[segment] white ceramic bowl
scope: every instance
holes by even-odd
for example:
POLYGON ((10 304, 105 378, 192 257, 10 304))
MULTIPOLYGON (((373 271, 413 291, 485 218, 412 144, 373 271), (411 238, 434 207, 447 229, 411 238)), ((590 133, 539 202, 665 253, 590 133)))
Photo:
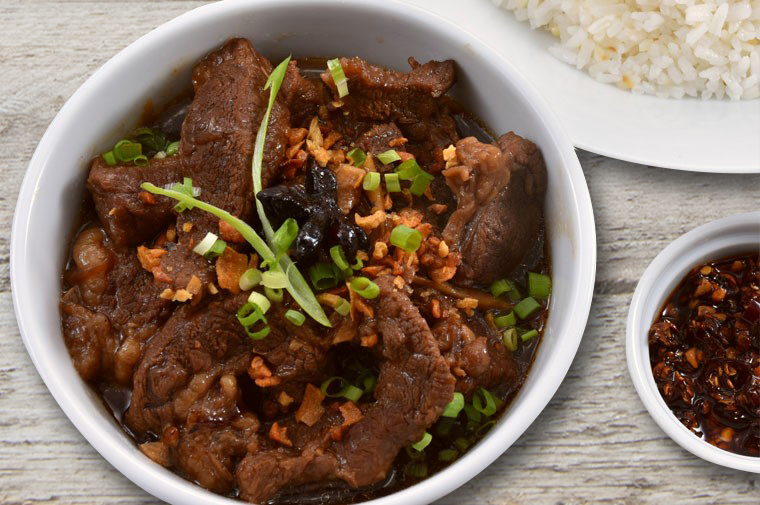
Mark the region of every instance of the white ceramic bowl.
POLYGON ((596 240, 590 197, 571 142, 543 101, 512 66, 472 36, 434 14, 399 2, 386 0, 260 0, 255 2, 227 1, 198 8, 145 35, 105 64, 72 96, 49 127, 32 158, 19 197, 14 221, 11 250, 11 275, 15 308, 21 333, 33 362, 62 409, 88 441, 116 468, 145 490, 168 503, 229 505, 236 502, 201 489, 145 458, 74 370, 62 338, 58 305, 61 275, 74 222, 82 200, 88 161, 136 125, 146 99, 160 103, 188 86, 191 65, 231 36, 247 36, 262 53, 276 61, 287 55, 358 55, 379 64, 404 69, 408 55, 420 60, 454 58, 460 70, 455 95, 497 132, 515 131, 540 145, 549 168, 546 220, 553 267, 554 291, 545 335, 529 377, 507 413, 485 439, 454 465, 413 487, 371 502, 376 505, 419 505, 433 501, 468 481, 505 451, 537 417, 560 385, 578 348, 590 308, 595 272, 596 240))
POLYGON ((760 473, 760 458, 739 455, 720 449, 697 437, 682 424, 668 407, 657 388, 651 369, 648 345, 648 335, 651 324, 655 321, 669 295, 692 268, 704 262, 721 259, 728 256, 756 251, 760 254, 760 212, 751 212, 720 219, 694 229, 669 244, 651 263, 640 280, 633 297, 628 316, 626 346, 628 367, 635 387, 647 410, 663 431, 682 447, 693 454, 711 462, 731 468, 752 472, 760 473))

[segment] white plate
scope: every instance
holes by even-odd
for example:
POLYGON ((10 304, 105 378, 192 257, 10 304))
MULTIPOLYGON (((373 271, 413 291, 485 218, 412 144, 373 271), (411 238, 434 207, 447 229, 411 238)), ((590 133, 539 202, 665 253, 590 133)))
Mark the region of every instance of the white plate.
POLYGON ((608 84, 599 83, 585 73, 558 60, 546 50, 556 39, 544 31, 532 31, 527 23, 518 22, 511 13, 494 6, 489 0, 406 0, 412 3, 436 12, 476 35, 507 58, 531 81, 550 104, 577 147, 603 155, 637 163, 690 171, 732 173, 760 173, 760 99, 742 101, 689 99, 675 100, 633 94, 608 84))

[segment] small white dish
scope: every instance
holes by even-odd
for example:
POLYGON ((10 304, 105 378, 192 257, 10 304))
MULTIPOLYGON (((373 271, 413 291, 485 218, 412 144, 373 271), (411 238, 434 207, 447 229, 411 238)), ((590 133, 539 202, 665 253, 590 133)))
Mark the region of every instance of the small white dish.
POLYGON ((147 459, 114 420, 94 391, 76 374, 62 337, 59 305, 61 278, 75 221, 80 211, 88 165, 93 156, 108 149, 124 132, 137 125, 145 101, 162 103, 188 87, 192 65, 232 36, 248 37, 259 51, 276 61, 287 56, 323 56, 355 54, 381 65, 408 70, 407 59, 411 54, 421 61, 452 58, 457 61, 460 78, 453 94, 496 132, 516 131, 539 145, 548 164, 548 187, 545 211, 554 282, 549 319, 530 374, 506 413, 482 441, 451 466, 412 487, 372 501, 372 505, 420 505, 430 503, 468 481, 510 447, 543 410, 563 380, 579 346, 589 312, 594 284, 596 257, 595 227, 588 189, 572 143, 543 99, 512 66, 477 38, 431 12, 393 0, 230 0, 200 7, 169 22, 134 42, 99 69, 67 102, 47 130, 31 160, 19 196, 14 220, 11 248, 11 276, 14 305, 23 340, 40 375, 67 416, 91 444, 118 470, 152 495, 174 505, 241 505, 239 501, 211 493, 147 459))
POLYGON ((649 357, 648 336, 650 327, 660 312, 667 298, 690 270, 701 263, 749 252, 756 251, 760 254, 760 211, 730 216, 701 226, 681 236, 666 247, 649 265, 638 284, 632 300, 627 321, 626 344, 627 363, 635 388, 649 413, 664 432, 683 448, 702 459, 730 468, 751 472, 760 473, 760 458, 735 454, 712 445, 691 433, 674 415, 663 399, 654 380, 649 357))
POLYGON ((518 69, 538 90, 558 116, 576 147, 606 156, 647 165, 690 171, 725 173, 760 173, 760 99, 739 101, 688 99, 663 99, 647 95, 637 95, 608 84, 601 83, 550 54, 548 48, 558 40, 543 30, 531 30, 528 22, 518 22, 513 14, 497 7, 489 0, 406 0, 411 3, 433 10, 483 40, 518 69))

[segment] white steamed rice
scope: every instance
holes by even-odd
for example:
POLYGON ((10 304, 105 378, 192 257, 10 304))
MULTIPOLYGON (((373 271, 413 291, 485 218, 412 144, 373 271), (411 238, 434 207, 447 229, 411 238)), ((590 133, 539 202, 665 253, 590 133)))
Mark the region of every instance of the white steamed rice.
POLYGON ((708 98, 754 99, 760 97, 760 0, 491 0, 497 5, 514 13, 518 20, 528 20, 532 28, 544 28, 561 40, 549 50, 559 59, 579 69, 584 69, 597 80, 640 93, 679 98, 686 96, 708 98))

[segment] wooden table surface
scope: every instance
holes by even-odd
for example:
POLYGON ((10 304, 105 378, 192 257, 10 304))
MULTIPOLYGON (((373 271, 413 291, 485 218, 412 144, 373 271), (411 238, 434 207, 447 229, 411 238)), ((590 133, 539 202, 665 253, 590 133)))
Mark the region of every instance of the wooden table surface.
MULTIPOLYGON (((582 345, 563 384, 541 416, 507 452, 474 480, 437 503, 442 504, 551 504, 612 503, 626 504, 701 503, 760 503, 760 476, 719 467, 692 456, 669 439, 647 414, 634 389, 625 362, 625 324, 630 301, 638 279, 654 256, 675 238, 694 227, 731 214, 756 210, 760 201, 760 175, 742 176, 687 173, 637 165, 578 151, 594 204, 598 241, 598 259, 595 297, 582 345)), ((49 123, 67 99, 93 71, 133 40, 162 23, 206 1, 86 1, 0 0, 0 325, 0 504, 116 504, 159 503, 117 472, 86 442, 60 409, 37 374, 19 335, 12 304, 8 266, 11 224, 17 195, 30 157, 49 123)))

